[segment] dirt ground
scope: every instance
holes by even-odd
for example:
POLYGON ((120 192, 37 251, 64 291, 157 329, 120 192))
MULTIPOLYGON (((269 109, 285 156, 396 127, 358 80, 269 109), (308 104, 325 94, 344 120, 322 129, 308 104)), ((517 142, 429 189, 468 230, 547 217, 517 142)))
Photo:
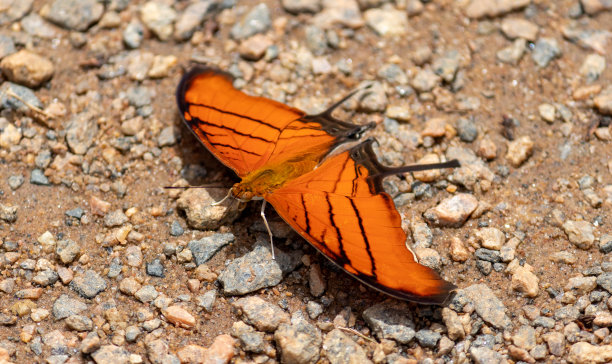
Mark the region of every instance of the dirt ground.
MULTIPOLYGON (((174 31, 194 1, 159 0, 176 14, 175 22, 163 10, 156 22, 145 19, 155 11, 144 0, 91 2, 90 15, 69 1, 35 0, 22 16, 2 18, 0 32, 15 47, 2 46, 3 87, 10 82, 27 87, 39 101, 17 107, 6 100, 14 95, 3 88, 0 127, 0 313, 0 345, 8 362, 39 362, 172 362, 188 344, 198 344, 201 356, 222 357, 224 362, 347 362, 349 355, 332 354, 330 333, 334 327, 347 326, 362 335, 343 332, 357 346, 374 362, 612 362, 610 331, 612 324, 612 228, 612 135, 611 44, 612 7, 605 1, 448 1, 289 1, 200 1, 214 4, 181 40, 174 31), (205 264, 217 276, 235 259, 251 252, 262 229, 258 202, 251 202, 235 220, 204 230, 191 228, 170 187, 183 177, 190 185, 230 186, 239 180, 207 151, 180 121, 174 93, 182 74, 195 62, 207 62, 238 76, 237 85, 250 94, 267 96, 313 113, 322 110, 362 83, 374 80, 373 95, 356 98, 334 114, 355 123, 378 122, 377 128, 367 134, 378 138, 380 161, 390 165, 411 164, 432 153, 443 159, 460 158, 463 172, 444 171, 432 181, 421 182, 409 175, 387 179, 398 204, 410 242, 418 247, 417 254, 459 288, 458 296, 471 302, 443 307, 408 304, 402 307, 418 336, 407 343, 379 336, 362 313, 379 302, 394 308, 397 302, 363 285, 334 267, 296 234, 289 231, 270 207, 267 211, 282 252, 300 251, 299 265, 276 285, 248 293, 245 297, 260 297, 291 315, 306 310, 312 300, 323 308, 321 315, 305 316, 319 336, 313 357, 290 357, 274 330, 257 329, 274 349, 265 353, 250 351, 236 333, 228 354, 218 354, 213 343, 242 319, 234 303, 241 297, 226 294, 218 280, 198 277, 193 259, 182 260, 178 253, 191 241, 228 232, 236 237, 205 264), (123 292, 119 284, 127 277, 152 286, 196 319, 181 329, 162 309, 123 292), (446 225, 430 217, 431 209, 459 194, 473 195, 478 206, 446 225), (502 303, 512 324, 500 327, 479 310, 488 304, 462 290, 484 283, 502 303), (80 315, 93 320, 93 327, 77 330, 54 312, 54 304, 64 293, 88 305, 80 315), (231 29, 259 4, 265 4, 270 17, 264 29, 242 39, 231 29), (92 270, 105 280, 106 288, 86 299, 69 282, 92 270), (65 262, 56 248, 46 249, 40 238, 48 231, 56 242, 71 239, 79 251, 65 262), (45 8, 61 2, 79 22, 54 19, 45 8), (125 30, 135 22, 141 25, 143 39, 130 49, 125 30), (195 297, 214 289, 217 297, 210 312, 198 305, 195 297), (148 330, 137 316, 143 310, 161 321, 159 328, 148 330), (133 355, 91 356, 111 343, 133 355), (24 48, 44 58, 36 61, 6 60, 24 48), (514 45, 525 54, 502 62, 499 51, 514 45), (165 269, 162 278, 147 273, 147 266, 158 258, 165 269), (130 245, 142 253, 139 264, 126 263, 130 245), (35 278, 48 269, 57 273, 53 284, 35 278), (129 326, 139 327, 141 334, 133 341, 124 339, 129 326), (490 231, 503 231, 501 244, 487 242, 490 231), (119 276, 109 277, 115 257, 123 262, 119 276), (52 76, 36 76, 47 60, 52 64, 52 76), (140 104, 134 87, 142 87, 151 98, 140 104), (325 282, 323 295, 312 295, 317 278, 325 282), (34 170, 42 171, 49 183, 33 183, 34 170), (84 351, 83 343, 94 334, 100 341, 84 351), (315 10, 298 12, 290 5, 298 3, 315 10), (168 346, 163 350, 149 344, 160 338, 168 346), (162 63, 160 74, 151 73, 151 63, 162 63), (550 326, 534 323, 540 316, 552 320, 550 326), (76 218, 65 213, 77 207, 84 211, 76 218), (425 239, 414 230, 419 226, 432 236, 425 239), (170 18, 169 33, 157 24, 170 18), (128 241, 111 240, 125 230, 128 241), (505 261, 504 246, 515 255, 505 261), (108 222, 117 211, 119 223, 108 222), (427 334, 438 338, 430 346, 427 334)), ((17 9, 19 1, 2 0, 2 9, 17 9)), ((211 193, 217 200, 226 190, 214 188, 211 193)))

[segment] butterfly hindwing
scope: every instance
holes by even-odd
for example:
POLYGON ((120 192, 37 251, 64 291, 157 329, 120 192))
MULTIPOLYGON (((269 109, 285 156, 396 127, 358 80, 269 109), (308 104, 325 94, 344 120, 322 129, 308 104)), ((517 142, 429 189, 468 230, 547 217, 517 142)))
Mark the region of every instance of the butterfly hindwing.
POLYGON ((441 304, 446 300, 454 286, 444 280, 433 270, 417 263, 405 244, 407 236, 401 227, 401 218, 390 196, 382 188, 382 176, 389 169, 379 164, 372 149, 372 138, 348 150, 328 158, 316 169, 292 181, 265 197, 275 208, 279 215, 301 235, 331 260, 363 282, 392 296, 417 302, 441 304))

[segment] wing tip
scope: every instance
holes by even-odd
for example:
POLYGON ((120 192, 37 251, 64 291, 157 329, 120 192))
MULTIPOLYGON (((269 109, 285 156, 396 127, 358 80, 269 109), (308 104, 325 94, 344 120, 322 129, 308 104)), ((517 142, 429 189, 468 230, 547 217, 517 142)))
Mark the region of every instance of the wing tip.
POLYGON ((181 78, 178 85, 176 90, 176 94, 177 104, 182 117, 184 112, 187 108, 187 101, 184 96, 187 91, 190 87, 193 80, 199 76, 207 73, 211 73, 217 75, 222 76, 226 78, 233 83, 234 77, 230 74, 215 67, 205 65, 197 64, 189 69, 181 78))
POLYGON ((374 287, 389 295, 396 298, 422 304, 426 304, 444 306, 451 300, 451 298, 458 287, 446 280, 440 279, 440 285, 436 288, 437 292, 429 295, 420 295, 403 291, 395 290, 391 290, 385 287, 374 287))

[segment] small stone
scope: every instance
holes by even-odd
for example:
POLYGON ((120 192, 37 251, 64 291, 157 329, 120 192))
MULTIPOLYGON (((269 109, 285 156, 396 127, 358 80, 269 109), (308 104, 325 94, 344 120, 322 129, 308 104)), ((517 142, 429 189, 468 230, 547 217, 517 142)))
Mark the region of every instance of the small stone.
POLYGON ((530 0, 472 0, 466 5, 465 12, 468 17, 477 19, 487 17, 493 18, 505 14, 522 8, 530 4, 530 0))
POLYGON ((520 18, 504 18, 501 25, 501 29, 504 34, 510 39, 521 38, 525 39, 529 41, 534 42, 537 38, 538 30, 539 30, 537 25, 527 20, 520 18))
POLYGON ((0 63, 0 67, 7 78, 11 81, 32 88, 36 88, 51 78, 54 72, 54 67, 51 61, 28 50, 22 50, 4 58, 0 63))
POLYGON ((50 183, 48 179, 40 169, 33 169, 30 175, 30 183, 34 185, 48 186, 50 183))
POLYGON ((579 342, 572 345, 569 350, 569 353, 567 358, 568 362, 577 364, 584 363, 606 363, 612 361, 612 345, 600 345, 596 346, 586 342, 579 342))
POLYGON ((175 25, 174 37, 176 40, 183 41, 190 39, 195 31, 203 22, 207 14, 217 6, 216 2, 211 0, 195 1, 188 5, 183 12, 179 15, 175 25))
POLYGON ((222 272, 218 279, 223 286, 225 294, 236 295, 241 295, 258 290, 262 288, 276 286, 282 279, 282 272, 277 261, 273 259, 269 250, 259 245, 251 252, 239 258, 235 259, 227 265, 226 269, 222 272))
POLYGON ((155 288, 154 286, 150 285, 145 285, 137 290, 137 291, 133 293, 136 298, 142 302, 145 303, 153 302, 159 295, 159 293, 155 288))
POLYGON ((88 308, 86 304, 81 301, 77 299, 72 298, 65 294, 64 294, 54 301, 52 311, 53 316, 56 320, 60 320, 80 313, 88 308))
POLYGON ((96 272, 92 270, 88 270, 83 273, 78 275, 74 278, 70 284, 71 288, 80 295, 85 298, 93 298, 103 291, 107 289, 107 284, 105 280, 96 272))
POLYGON ((231 335, 239 339, 241 343, 241 347, 246 351, 256 353, 264 353, 266 350, 266 345, 264 339, 264 333, 256 331, 254 328, 248 325, 241 321, 236 321, 233 325, 231 329, 231 335))
POLYGON ((420 345, 424 346, 422 347, 432 348, 432 349, 436 347, 441 337, 440 333, 428 329, 424 329, 418 331, 415 336, 420 345))
POLYGON ((307 12, 305 13, 316 13, 320 11, 321 7, 321 0, 282 0, 281 2, 284 9, 288 12, 294 14, 307 12))
POLYGON ((587 82, 591 83, 597 80, 606 68, 606 61, 604 57, 598 54, 589 54, 585 59, 579 70, 580 74, 585 78, 587 82))
POLYGON ((32 282, 36 284, 44 287, 49 286, 55 283, 59 278, 58 274, 54 271, 49 269, 47 269, 40 272, 35 276, 32 278, 32 282))
POLYGON ((49 21, 70 30, 85 31, 93 24, 97 22, 102 16, 104 12, 104 5, 95 0, 54 0, 51 4, 47 4, 41 9, 40 14, 49 21))
POLYGON ((326 335, 323 345, 323 351, 326 357, 330 362, 331 364, 350 363, 361 363, 366 364, 373 363, 368 358, 363 348, 340 330, 338 329, 334 329, 326 335))
POLYGON ((471 119, 467 118, 459 118, 457 122, 457 131, 461 140, 465 142, 470 143, 477 139, 478 133, 478 129, 477 131, 476 124, 471 119))
POLYGON ((177 64, 178 60, 176 56, 172 55, 164 56, 160 56, 158 55, 153 58, 152 64, 148 71, 147 76, 153 79, 157 79, 167 77, 171 69, 177 64))
POLYGON ((452 83, 459 68, 460 60, 460 56, 457 50, 451 50, 434 59, 432 63, 432 68, 434 72, 441 77, 444 81, 448 83, 452 83))
POLYGON ((551 354, 559 357, 563 355, 565 347, 565 338, 563 333, 557 332, 549 332, 541 336, 546 342, 549 350, 551 354))
POLYGON ((603 234, 600 238, 599 248, 602 253, 607 254, 611 252, 612 252, 612 234, 603 234))
POLYGON ((527 264, 521 266, 516 259, 508 265, 507 271, 512 274, 511 286, 513 290, 522 293, 527 297, 536 297, 539 293, 539 278, 532 272, 533 268, 527 264))
POLYGON ((416 90, 420 93, 432 91, 439 83, 440 77, 431 70, 427 68, 423 70, 420 70, 411 81, 410 85, 416 90))
POLYGON ((80 252, 80 247, 77 243, 70 239, 61 240, 57 242, 57 246, 56 253, 60 259, 64 264, 68 264, 74 261, 80 252))
POLYGON ((474 284, 462 290, 470 299, 474 305, 476 313, 485 321, 497 328, 501 329, 510 327, 513 324, 506 314, 506 308, 501 300, 499 300, 488 286, 484 284, 474 284))
POLYGON ((471 194, 460 193, 444 200, 436 207, 428 210, 424 213, 424 217, 433 224, 440 226, 459 227, 465 222, 478 205, 477 199, 471 194))
POLYGON ((115 227, 120 226, 124 224, 128 221, 128 218, 122 210, 118 209, 111 212, 107 214, 106 215, 104 219, 104 225, 107 227, 115 227))
POLYGON ((402 344, 407 344, 415 337, 415 326, 410 311, 404 303, 395 302, 397 303, 385 303, 377 304, 364 310, 363 315, 365 321, 379 339, 388 339, 395 340, 402 344))
POLYGON ((447 329, 447 333, 449 338, 454 341, 458 340, 462 340, 465 336, 465 330, 461 321, 459 317, 456 312, 446 307, 442 309, 442 318, 447 329))
POLYGON ((515 65, 520 61, 524 54, 527 45, 527 41, 523 38, 519 38, 514 40, 511 45, 500 50, 496 54, 497 59, 502 62, 510 64, 515 65))
POLYGON ((488 227, 484 227, 486 228, 481 228, 476 231, 475 235, 478 241, 483 248, 499 251, 502 247, 505 242, 505 236, 503 232, 496 228, 488 227))
MULTIPOLYGON (((7 182, 9 186, 12 190, 16 190, 24 183, 25 179, 23 175, 11 175, 7 180, 7 182)), ((0 140, 2 138, 0 135, 0 140)), ((0 141, 0 145, 2 142, 0 141)))
POLYGON ((259 330, 268 332, 272 332, 276 330, 281 323, 290 323, 289 315, 276 305, 267 302, 260 298, 255 296, 242 298, 232 303, 233 306, 241 311, 244 321, 249 324, 254 326, 259 330))
POLYGON ((500 364, 506 362, 501 354, 493 350, 486 347, 478 346, 473 346, 473 344, 470 348, 470 354, 475 363, 478 364, 498 363, 500 364))
POLYGON ((93 321, 85 316, 79 315, 71 315, 64 320, 66 324, 69 329, 77 331, 91 331, 93 328, 93 321))
POLYGON ((584 277, 578 276, 580 277, 574 277, 569 279, 567 284, 564 289, 567 291, 575 290, 576 294, 580 296, 584 295, 589 293, 595 289, 597 285, 596 280, 598 279, 595 277, 584 277))
POLYGON ((309 316, 313 320, 320 316, 323 312, 323 306, 320 304, 314 301, 309 301, 307 304, 306 309, 309 316))
POLYGON ((601 92, 600 94, 593 98, 594 107, 595 106, 599 112, 605 115, 612 115, 612 87, 608 87, 608 88, 601 92))
POLYGON ((316 327, 310 324, 306 320, 302 319, 294 323, 290 324, 281 324, 275 332, 274 337, 275 341, 280 349, 281 353, 281 362, 288 363, 305 364, 317 362, 322 341, 321 333, 316 327))
POLYGON ((85 154, 92 144, 93 144, 94 140, 98 133, 97 119, 92 113, 85 111, 72 116, 66 127, 66 141, 70 149, 74 154, 81 155, 85 154))
POLYGON ((471 255, 465 246, 465 245, 461 239, 457 237, 452 237, 450 242, 450 246, 451 252, 450 250, 451 259, 456 262, 463 262, 467 260, 471 255))
POLYGON ((364 16, 367 25, 371 27, 379 36, 386 37, 400 36, 406 34, 408 30, 408 21, 406 13, 404 11, 398 10, 392 7, 385 7, 381 8, 373 8, 365 11, 364 16))
POLYGON ((167 320, 171 323, 175 325, 180 327, 189 329, 194 327, 196 323, 196 319, 185 309, 179 306, 174 305, 168 307, 164 310, 162 310, 162 313, 167 320))
POLYGON ((165 270, 163 265, 160 259, 155 259, 146 264, 146 269, 147 275, 154 277, 163 278, 165 277, 165 270))
POLYGON ((612 9, 612 3, 606 0, 580 0, 581 5, 584 10, 584 12, 590 15, 594 15, 599 13, 603 11, 610 10, 612 9))
POLYGON ((607 272, 598 276, 597 280, 597 284, 603 288, 607 291, 612 294, 612 272, 607 272))
POLYGON ((337 0, 333 1, 322 1, 323 10, 314 17, 312 23, 324 29, 332 28, 335 25, 339 25, 355 29, 364 25, 364 22, 362 18, 358 2, 355 0, 337 0))
POLYGON ((267 49, 273 44, 271 38, 261 34, 257 34, 244 40, 240 45, 238 51, 243 58, 248 60, 255 61, 261 59, 264 55, 267 49))
POLYGON ((119 291, 127 295, 133 295, 141 288, 141 284, 135 279, 130 277, 120 280, 122 281, 119 284, 119 291))
POLYGON ((541 38, 536 42, 532 53, 532 57, 534 61, 539 67, 543 68, 547 66, 552 60, 561 56, 561 50, 556 39, 552 38, 541 38))
POLYGON ((245 39, 259 33, 265 32, 270 28, 271 24, 270 12, 266 4, 262 3, 253 7, 244 17, 234 24, 230 33, 232 37, 237 40, 245 39))
POLYGON ((215 255, 220 249, 234 241, 235 239, 234 235, 230 233, 220 234, 218 233, 211 236, 203 238, 199 240, 193 240, 189 242, 188 247, 192 253, 196 263, 199 266, 205 263, 215 255))
POLYGON ((568 220, 563 224, 563 228, 568 237, 569 241, 577 247, 581 249, 588 250, 593 244, 595 239, 593 231, 594 229, 592 224, 586 221, 578 221, 568 220))
POLYGON ((529 136, 523 136, 508 143, 508 149, 506 157, 511 164, 515 167, 518 167, 529 158, 533 151, 534 142, 532 140, 529 136))
POLYGON ((128 48, 134 49, 139 48, 143 39, 145 30, 143 25, 138 20, 134 19, 127 25, 122 34, 124 43, 126 44, 128 48))
POLYGON ((121 347, 113 345, 104 345, 94 352, 91 355, 94 360, 96 364, 126 364, 130 363, 130 353, 125 349, 121 347))
POLYGON ((512 342, 518 347, 527 350, 533 349, 536 345, 536 333, 534 328, 527 325, 522 325, 512 337, 512 342))
POLYGON ((539 105, 538 108, 539 113, 541 118, 545 121, 549 123, 550 123, 554 122, 556 113, 556 110, 555 106, 550 104, 545 103, 539 105))
POLYGON ((326 287, 326 281, 324 277, 321 272, 320 268, 318 264, 311 264, 309 271, 309 284, 310 292, 314 297, 318 297, 322 296, 325 291, 326 287))
POLYGON ((5 205, 0 203, 0 220, 10 223, 15 222, 17 219, 17 211, 18 211, 17 207, 13 206, 5 205))
POLYGON ((212 312, 213 308, 216 298, 217 293, 216 290, 210 290, 201 295, 196 297, 196 301, 199 307, 201 307, 207 312, 212 312))
POLYGON ((167 146, 171 146, 177 143, 179 135, 179 132, 175 126, 170 126, 163 129, 160 133, 157 139, 157 145, 161 148, 167 146))
POLYGON ((16 110, 23 112, 30 112, 30 106, 34 106, 42 109, 43 105, 32 90, 28 88, 5 80, 0 87, 0 106, 5 109, 16 110))
POLYGON ((175 10, 167 4, 156 1, 150 1, 141 6, 140 12, 141 18, 145 26, 153 32, 161 41, 165 41, 169 39, 174 31, 174 27, 173 24, 177 16, 175 10))
MULTIPOLYGON (((433 170, 421 171, 413 172, 414 178, 422 182, 432 182, 436 180, 440 177, 441 173, 439 169, 431 169, 433 170)), ((416 164, 428 164, 439 163, 440 159, 438 155, 434 153, 428 153, 416 162, 416 164)))

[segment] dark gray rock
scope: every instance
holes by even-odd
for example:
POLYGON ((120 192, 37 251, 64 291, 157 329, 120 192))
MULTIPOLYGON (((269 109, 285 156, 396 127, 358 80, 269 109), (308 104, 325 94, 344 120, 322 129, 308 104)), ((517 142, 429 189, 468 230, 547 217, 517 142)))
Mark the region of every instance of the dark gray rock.
POLYGON ((262 3, 252 8, 249 12, 232 27, 231 31, 231 35, 234 39, 239 40, 247 38, 253 35, 267 31, 271 25, 271 21, 270 12, 266 4, 262 3))
POLYGON ((540 67, 546 67, 552 60, 561 56, 561 50, 556 39, 552 38, 540 38, 536 43, 532 55, 532 57, 535 63, 540 67))
POLYGON ((146 264, 146 271, 149 276, 164 278, 165 276, 164 267, 160 259, 155 259, 146 264))
POLYGON ((78 314, 83 311, 87 310, 87 305, 83 302, 77 299, 73 298, 66 294, 62 294, 53 304, 52 313, 55 319, 58 320, 66 318, 70 316, 78 314))
POLYGON ((417 340, 421 346, 433 349, 437 346, 438 342, 441 338, 441 334, 437 332, 426 329, 417 331, 415 336, 417 340))
POLYGON ((71 281, 70 286, 74 291, 83 297, 89 299, 93 298, 103 291, 107 289, 107 284, 105 280, 96 272, 92 270, 88 270, 81 274, 77 274, 73 280, 71 281))
POLYGON ((220 275, 218 279, 224 287, 224 293, 231 295, 241 295, 252 292, 263 288, 276 286, 282 279, 282 271, 277 262, 272 257, 270 251, 265 248, 260 246, 255 248, 253 251, 239 258, 233 260, 220 275))
POLYGON ((33 169, 30 175, 30 183, 36 185, 49 186, 50 184, 49 180, 48 179, 44 174, 42 170, 38 169, 33 169))
POLYGON ((6 81, 0 86, 0 108, 14 110, 22 112, 26 112, 30 110, 28 106, 23 101, 32 106, 42 109, 43 105, 32 90, 24 86, 19 85, 6 81), (12 94, 17 95, 18 98, 12 96, 12 94))
POLYGON ((226 233, 222 234, 218 233, 211 236, 203 238, 199 240, 194 240, 189 242, 188 247, 192 253, 195 261, 198 266, 205 263, 215 255, 220 249, 234 241, 235 239, 234 235, 230 233, 226 233))
POLYGON ((412 320, 412 315, 410 310, 404 302, 390 302, 377 304, 363 311, 363 317, 368 325, 379 339, 391 339, 403 344, 407 344, 415 337, 414 323, 412 320))

